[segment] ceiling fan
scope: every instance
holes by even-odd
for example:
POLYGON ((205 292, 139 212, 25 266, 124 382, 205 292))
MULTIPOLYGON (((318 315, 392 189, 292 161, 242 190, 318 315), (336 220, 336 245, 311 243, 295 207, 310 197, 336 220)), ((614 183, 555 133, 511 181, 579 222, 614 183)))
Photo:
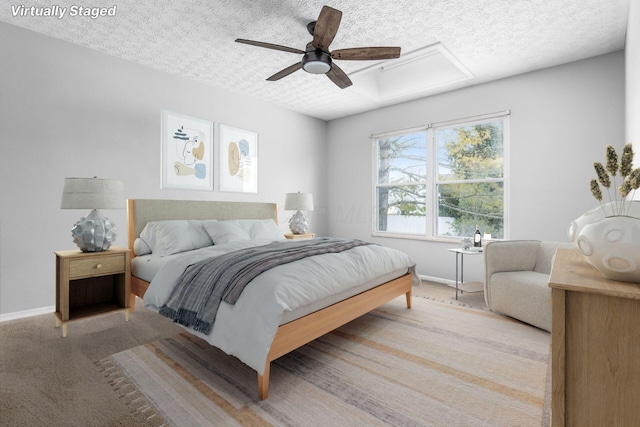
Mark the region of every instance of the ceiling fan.
POLYGON ((287 52, 303 55, 301 61, 282 70, 267 78, 268 81, 276 81, 302 68, 303 70, 313 74, 325 74, 338 86, 343 89, 353 84, 345 72, 335 64, 332 60, 378 60, 399 58, 401 47, 367 47, 340 49, 332 51, 328 49, 338 30, 343 12, 324 5, 317 20, 307 24, 307 29, 313 38, 304 51, 299 49, 268 43, 243 39, 235 39, 236 42, 287 52))

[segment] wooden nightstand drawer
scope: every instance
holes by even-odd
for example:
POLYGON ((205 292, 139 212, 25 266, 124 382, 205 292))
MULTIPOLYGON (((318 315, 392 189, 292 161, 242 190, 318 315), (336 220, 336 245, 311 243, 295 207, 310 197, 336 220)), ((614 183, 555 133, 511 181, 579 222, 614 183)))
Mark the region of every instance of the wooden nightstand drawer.
POLYGON ((69 278, 72 279, 79 278, 94 277, 125 272, 125 257, 120 254, 115 256, 95 256, 85 259, 74 259, 69 261, 69 278))

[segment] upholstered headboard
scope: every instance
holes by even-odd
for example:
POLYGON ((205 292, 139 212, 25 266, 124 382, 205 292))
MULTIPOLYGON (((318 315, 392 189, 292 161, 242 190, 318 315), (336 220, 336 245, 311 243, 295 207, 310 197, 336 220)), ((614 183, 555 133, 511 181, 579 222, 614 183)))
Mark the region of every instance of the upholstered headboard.
POLYGON ((274 219, 277 225, 277 207, 275 203, 247 202, 205 201, 181 200, 136 199, 127 199, 128 234, 128 247, 133 248, 134 241, 141 233, 147 222, 168 220, 185 219, 201 220, 212 219, 222 220, 233 219, 274 219))

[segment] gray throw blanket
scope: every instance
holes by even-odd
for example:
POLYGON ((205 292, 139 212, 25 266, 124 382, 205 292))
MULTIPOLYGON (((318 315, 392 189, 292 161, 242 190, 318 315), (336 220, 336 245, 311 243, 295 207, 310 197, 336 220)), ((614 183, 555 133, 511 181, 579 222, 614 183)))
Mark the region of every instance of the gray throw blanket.
POLYGON ((210 332, 221 301, 235 304, 246 285, 255 277, 271 268, 311 256, 329 253, 338 253, 355 247, 370 244, 359 240, 350 240, 331 238, 317 238, 309 240, 273 242, 267 245, 239 250, 196 263, 187 268, 180 278, 165 306, 161 308, 160 314, 167 317, 184 326, 192 326, 194 330, 206 334, 210 332))

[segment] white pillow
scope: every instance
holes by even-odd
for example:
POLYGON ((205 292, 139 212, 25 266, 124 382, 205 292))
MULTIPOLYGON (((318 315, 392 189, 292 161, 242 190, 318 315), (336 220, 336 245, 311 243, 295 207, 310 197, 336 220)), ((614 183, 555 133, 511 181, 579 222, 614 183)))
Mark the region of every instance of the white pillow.
POLYGON ((236 241, 260 239, 272 241, 284 239, 283 235, 277 227, 274 221, 270 219, 262 220, 229 220, 213 222, 203 224, 212 241, 217 245, 236 241))
POLYGON ((228 220, 226 221, 220 221, 204 224, 204 227, 210 238, 213 241, 214 245, 218 245, 236 241, 247 240, 251 239, 249 233, 241 228, 240 227, 236 220, 228 220))
POLYGON ((209 236, 203 227, 201 221, 193 220, 171 220, 167 221, 148 222, 139 237, 148 245, 154 255, 164 256, 195 249, 211 246, 213 243, 209 236))
POLYGON ((282 232, 278 228, 274 220, 270 219, 266 219, 262 220, 239 220, 241 227, 247 226, 249 228, 248 232, 252 239, 277 240, 284 240, 285 238, 282 232))
POLYGON ((149 254, 153 251, 151 249, 144 240, 140 238, 135 238, 133 248, 135 256, 139 256, 149 254))

